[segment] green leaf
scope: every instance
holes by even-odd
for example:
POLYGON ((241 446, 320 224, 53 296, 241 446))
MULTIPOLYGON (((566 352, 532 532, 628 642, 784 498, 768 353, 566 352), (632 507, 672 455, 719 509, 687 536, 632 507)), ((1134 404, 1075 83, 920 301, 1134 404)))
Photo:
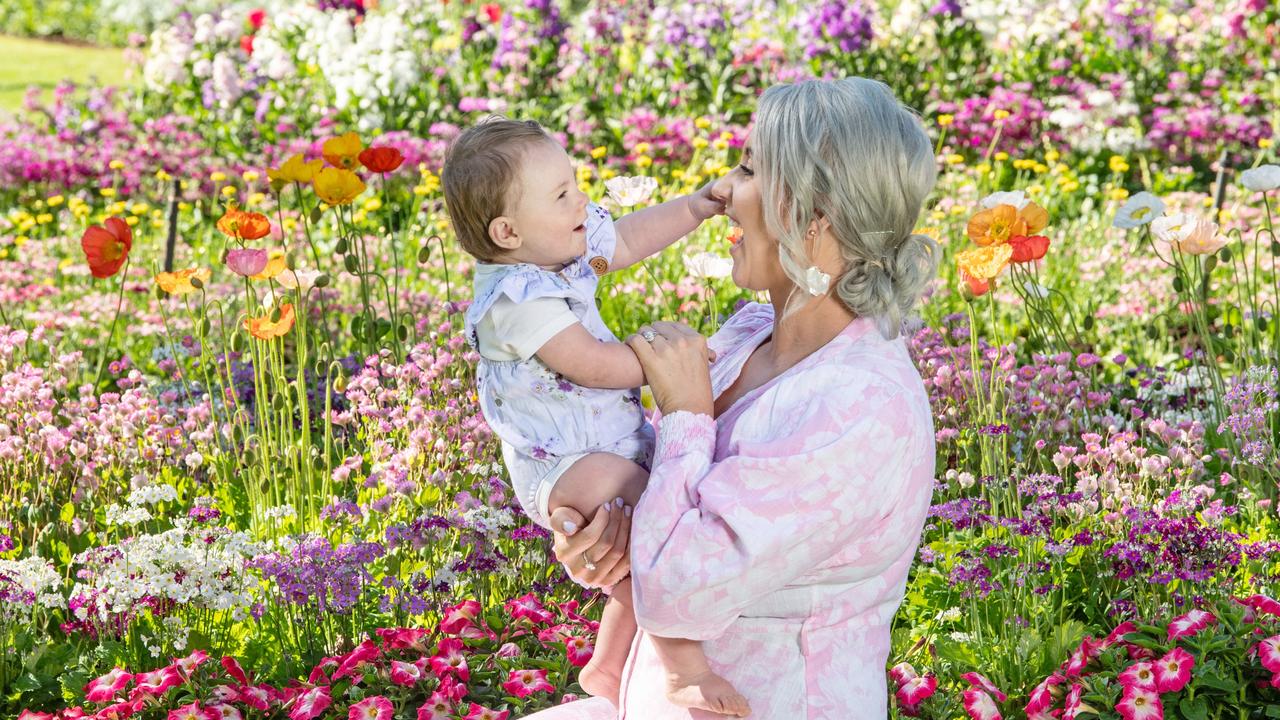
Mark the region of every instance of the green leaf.
POLYGON ((1197 677, 1195 681, 1197 685, 1210 687, 1228 693, 1235 693, 1238 689, 1237 684, 1216 674, 1205 673, 1197 677))
POLYGON ((1186 720, 1207 720, 1208 714, 1207 704, 1202 696, 1192 701, 1186 698, 1182 699, 1177 706, 1186 720))
POLYGON ((31 692, 40 689, 43 685, 42 679, 33 674, 28 672, 18 677, 13 686, 16 689, 23 692, 31 692))
POLYGON ((1280 706, 1272 704, 1268 706, 1265 711, 1266 717, 1276 718, 1280 718, 1280 706))
POLYGON ((67 502, 62 506, 60 514, 60 521, 63 523, 70 523, 75 515, 75 507, 73 503, 67 502))

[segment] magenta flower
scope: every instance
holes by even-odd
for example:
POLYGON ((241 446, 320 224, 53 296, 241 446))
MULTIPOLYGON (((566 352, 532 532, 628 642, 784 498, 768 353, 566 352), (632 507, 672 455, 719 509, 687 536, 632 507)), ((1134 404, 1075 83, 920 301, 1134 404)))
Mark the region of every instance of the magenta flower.
POLYGON ((1259 594, 1255 594, 1244 600, 1243 603, 1252 608, 1257 612, 1268 614, 1275 616, 1280 616, 1280 601, 1275 600, 1267 596, 1259 594))
POLYGON ((25 709, 18 715, 18 720, 54 720, 55 716, 51 713, 39 712, 25 709))
POLYGON ((900 687, 897 692, 898 701, 905 705, 916 705, 933 695, 936 691, 938 683, 937 678, 931 674, 911 679, 900 687))
POLYGON ((240 710, 231 705, 223 703, 211 704, 207 709, 219 720, 244 720, 244 717, 240 710))
POLYGON ((294 700, 294 705, 287 715, 292 720, 310 720, 322 714, 332 703, 329 686, 321 686, 305 691, 294 700))
POLYGON ((1118 675, 1117 679, 1120 684, 1127 688, 1137 688, 1156 689, 1155 670, 1151 662, 1138 662, 1127 668, 1118 675))
POLYGON ((446 609, 439 625, 440 631, 445 634, 455 635, 463 633, 467 628, 475 626, 475 620, 479 615, 481 611, 479 603, 473 600, 467 600, 446 609))
POLYGON ((234 657, 230 656, 224 656, 220 661, 229 676, 237 681, 243 686, 249 685, 250 681, 249 677, 234 657))
POLYGON ((1053 673, 1038 684, 1029 695, 1029 701, 1024 709, 1028 716, 1043 712, 1049 708, 1055 698, 1052 688, 1065 682, 1065 677, 1058 673, 1053 673))
POLYGON ((268 687, 259 685, 260 686, 245 686, 241 688, 237 697, 237 701, 261 711, 265 712, 270 708, 271 702, 277 698, 268 687))
POLYGON ((182 671, 182 673, 188 677, 196 670, 199 665, 208 659, 208 654, 202 650, 196 650, 184 658, 178 659, 174 659, 173 665, 182 671))
POLYGON ((507 658, 519 657, 523 652, 518 645, 512 642, 505 642, 498 650, 496 654, 500 657, 507 658))
POLYGON ((465 656, 463 654, 463 644, 461 640, 454 638, 445 638, 439 642, 437 654, 430 659, 430 664, 433 671, 437 676, 442 678, 451 674, 456 675, 461 681, 468 681, 470 673, 465 656))
POLYGON ((1116 706, 1116 710, 1119 711, 1123 720, 1163 720, 1163 708, 1158 692, 1151 688, 1127 687, 1120 702, 1116 706))
POLYGON ((137 687, 135 692, 158 696, 162 695, 172 688, 184 684, 184 680, 173 667, 171 666, 153 671, 136 675, 137 687))
POLYGON ((1098 649, 1104 650, 1112 646, 1123 639, 1124 636, 1137 631, 1137 626, 1132 621, 1126 621, 1115 628, 1104 638, 1098 649))
POLYGON ((547 679, 547 671, 543 669, 534 670, 530 669, 524 669, 510 671, 507 681, 502 684, 503 689, 520 698, 524 698, 537 692, 554 692, 555 688, 547 679))
POLYGON ((919 676, 918 675, 912 665, 906 662, 900 662, 890 669, 889 674, 899 688, 907 682, 919 676))
POLYGON ((964 691, 962 696, 965 709, 972 720, 1003 720, 994 699, 985 691, 974 687, 964 691))
POLYGON ((1195 657, 1182 648, 1175 647, 1154 663, 1157 689, 1159 693, 1177 692, 1187 685, 1191 678, 1191 671, 1195 664, 1195 657))
POLYGON ((1064 668, 1065 676, 1072 677, 1079 676, 1091 661, 1099 655, 1103 646, 1103 641, 1096 640, 1092 637, 1086 636, 1079 647, 1071 655, 1064 668))
POLYGON ((384 696, 376 695, 364 699, 351 706, 348 713, 348 720, 391 720, 394 712, 391 701, 384 696))
POLYGON ((226 265, 234 272, 242 276, 248 277, 262 272, 266 267, 268 260, 268 254, 266 250, 260 249, 234 249, 227 252, 226 265))
POLYGON ((471 703, 469 707, 469 713, 465 716, 463 720, 508 720, 509 715, 509 711, 504 710, 500 712, 481 706, 475 703, 471 703))
POLYGON ((416 720, 451 720, 454 716, 454 708, 451 702, 439 692, 435 692, 427 702, 418 708, 416 716, 416 720))
POLYGON ((380 628, 375 631, 382 639, 384 647, 390 649, 396 649, 421 648, 421 642, 428 634, 427 629, 413 628, 380 628))
POLYGON ((198 702, 194 702, 169 711, 167 716, 167 720, 220 720, 220 717, 211 710, 201 707, 198 702))
POLYGON ((391 681, 395 684, 408 687, 416 684, 422 679, 423 675, 422 669, 415 664, 396 660, 391 661, 390 676, 391 681))
POLYGON ((1216 617, 1209 612, 1196 609, 1175 618, 1170 623, 1168 627, 1168 639, 1173 640, 1183 637, 1193 636, 1216 621, 1216 617))
POLYGON ((1082 713, 1087 712, 1096 715, 1098 714, 1097 710, 1086 704, 1082 701, 1083 687, 1078 684, 1073 684, 1068 693, 1064 705, 1062 720, 1075 720, 1082 713))
POLYGON ((584 637, 574 636, 565 639, 565 643, 568 660, 575 667, 584 667, 589 661, 594 653, 594 645, 584 637))
POLYGON ((504 609, 516 620, 526 618, 535 624, 543 624, 551 622, 554 618, 553 614, 544 607, 534 595, 531 593, 516 599, 510 600, 504 605, 504 609))
POLYGON ((1264 668, 1274 673, 1280 673, 1280 635, 1275 635, 1260 642, 1256 648, 1260 661, 1264 668))
POLYGON ((108 673, 88 683, 84 688, 87 702, 105 702, 111 700, 118 692, 122 690, 136 677, 122 668, 117 667, 108 673))
POLYGON ((960 676, 974 687, 985 691, 994 697, 997 702, 1003 702, 1007 699, 1007 695, 997 688, 990 680, 980 673, 974 672, 970 672, 960 676))
POLYGON ((365 640, 346 655, 341 657, 339 667, 333 674, 331 679, 335 680, 349 675, 353 675, 355 671, 361 664, 374 661, 381 653, 381 649, 371 640, 365 640))

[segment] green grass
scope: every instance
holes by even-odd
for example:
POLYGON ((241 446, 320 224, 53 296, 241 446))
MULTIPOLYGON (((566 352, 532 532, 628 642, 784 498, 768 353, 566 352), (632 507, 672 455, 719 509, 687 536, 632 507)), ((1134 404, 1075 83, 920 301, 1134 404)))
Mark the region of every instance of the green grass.
POLYGON ((103 48, 80 46, 56 42, 0 36, 0 117, 20 109, 27 86, 37 85, 45 89, 46 94, 61 80, 70 79, 81 84, 93 79, 97 84, 120 84, 124 82, 125 66, 123 50, 116 48, 103 48))

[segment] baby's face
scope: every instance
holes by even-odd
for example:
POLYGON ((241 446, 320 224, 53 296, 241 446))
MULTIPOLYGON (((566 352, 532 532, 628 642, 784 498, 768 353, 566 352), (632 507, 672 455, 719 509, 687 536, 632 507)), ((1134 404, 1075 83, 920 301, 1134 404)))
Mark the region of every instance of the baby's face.
POLYGON ((588 198, 578 187, 575 171, 567 154, 557 144, 546 142, 536 144, 526 149, 514 193, 510 217, 513 228, 520 241, 519 247, 506 254, 511 260, 538 265, 548 269, 558 269, 586 251, 585 221, 588 198))

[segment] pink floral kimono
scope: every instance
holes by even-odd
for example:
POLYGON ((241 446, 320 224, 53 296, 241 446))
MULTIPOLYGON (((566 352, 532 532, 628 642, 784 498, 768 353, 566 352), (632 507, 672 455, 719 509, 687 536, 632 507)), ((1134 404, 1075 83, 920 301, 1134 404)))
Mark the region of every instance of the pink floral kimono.
MULTIPOLYGON (((722 716, 674 707, 664 697, 664 671, 646 634, 701 640, 712 666, 748 698, 756 720, 880 720, 887 717, 886 662, 890 647, 890 623, 900 603, 930 502, 935 466, 934 433, 926 392, 901 338, 886 342, 871 320, 859 318, 819 350, 768 383, 748 393, 716 418, 679 411, 659 420, 655 463, 647 490, 634 511, 631 546, 633 586, 640 628, 624 671, 620 711, 598 697, 535 714, 539 720, 682 720, 722 716)), ((734 382, 749 354, 772 334, 772 306, 749 304, 709 340, 719 359, 711 367, 713 390, 717 395, 734 382)))

